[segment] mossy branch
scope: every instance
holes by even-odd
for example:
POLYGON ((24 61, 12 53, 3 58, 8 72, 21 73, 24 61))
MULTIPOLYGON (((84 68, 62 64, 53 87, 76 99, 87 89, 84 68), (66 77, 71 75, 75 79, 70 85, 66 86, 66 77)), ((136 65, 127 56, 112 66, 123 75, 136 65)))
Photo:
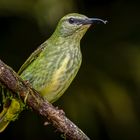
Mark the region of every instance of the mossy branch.
POLYGON ((64 110, 58 110, 60 109, 56 108, 51 104, 42 98, 39 93, 35 90, 28 84, 21 79, 13 69, 8 66, 3 62, 0 59, 0 83, 4 84, 6 87, 7 88, 11 90, 13 94, 18 94, 24 102, 25 98, 26 100, 26 104, 30 107, 40 115, 46 118, 46 121, 49 121, 59 132, 63 133, 66 137, 67 138, 71 140, 89 140, 89 139, 77 126, 66 117, 64 112, 62 111, 64 110), (27 100, 26 98, 27 96, 27 100))

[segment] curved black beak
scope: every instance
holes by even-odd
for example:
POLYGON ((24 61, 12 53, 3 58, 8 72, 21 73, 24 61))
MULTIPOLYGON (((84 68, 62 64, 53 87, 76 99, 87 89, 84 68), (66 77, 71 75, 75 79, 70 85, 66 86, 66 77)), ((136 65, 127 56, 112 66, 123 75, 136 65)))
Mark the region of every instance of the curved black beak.
POLYGON ((97 18, 88 18, 83 21, 83 25, 90 24, 92 24, 97 23, 95 24, 101 23, 105 24, 109 21, 105 20, 104 20, 97 18))

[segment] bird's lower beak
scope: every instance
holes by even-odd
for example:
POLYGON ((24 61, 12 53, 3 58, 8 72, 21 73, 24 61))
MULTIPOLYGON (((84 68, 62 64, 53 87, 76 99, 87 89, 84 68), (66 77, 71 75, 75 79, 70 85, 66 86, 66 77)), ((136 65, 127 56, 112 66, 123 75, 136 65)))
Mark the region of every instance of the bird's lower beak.
POLYGON ((86 18, 88 19, 84 20, 83 25, 91 24, 98 23, 96 24, 101 23, 106 24, 107 22, 107 20, 103 20, 98 18, 86 18))

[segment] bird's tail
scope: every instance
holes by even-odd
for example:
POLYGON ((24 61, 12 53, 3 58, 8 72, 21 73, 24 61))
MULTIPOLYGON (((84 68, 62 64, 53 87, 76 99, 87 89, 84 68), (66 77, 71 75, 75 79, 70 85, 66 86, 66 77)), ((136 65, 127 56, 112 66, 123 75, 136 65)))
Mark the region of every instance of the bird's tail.
POLYGON ((3 106, 3 109, 1 113, 0 114, 0 132, 3 132, 10 122, 15 120, 15 118, 16 120, 21 110, 20 102, 16 99, 14 98, 9 101, 9 99, 7 99, 3 106))

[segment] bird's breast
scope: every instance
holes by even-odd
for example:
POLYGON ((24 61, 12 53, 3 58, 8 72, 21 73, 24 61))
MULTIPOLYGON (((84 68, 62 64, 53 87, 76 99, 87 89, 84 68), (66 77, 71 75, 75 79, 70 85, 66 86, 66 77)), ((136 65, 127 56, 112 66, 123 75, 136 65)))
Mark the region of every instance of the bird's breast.
POLYGON ((76 75, 79 69, 81 62, 81 55, 79 50, 78 49, 76 53, 66 52, 68 53, 63 53, 55 60, 54 64, 55 66, 52 73, 51 78, 44 88, 40 91, 44 98, 46 98, 48 101, 53 102, 59 98, 64 92, 68 87, 76 75))
POLYGON ((50 102, 53 102, 59 98, 65 91, 69 86, 72 81, 76 75, 79 69, 81 62, 81 55, 80 46, 74 46, 71 44, 66 43, 66 44, 55 46, 55 48, 52 47, 52 43, 50 47, 49 44, 44 50, 38 57, 38 58, 27 67, 20 76, 25 80, 29 81, 33 88, 37 90, 44 98, 50 102))

